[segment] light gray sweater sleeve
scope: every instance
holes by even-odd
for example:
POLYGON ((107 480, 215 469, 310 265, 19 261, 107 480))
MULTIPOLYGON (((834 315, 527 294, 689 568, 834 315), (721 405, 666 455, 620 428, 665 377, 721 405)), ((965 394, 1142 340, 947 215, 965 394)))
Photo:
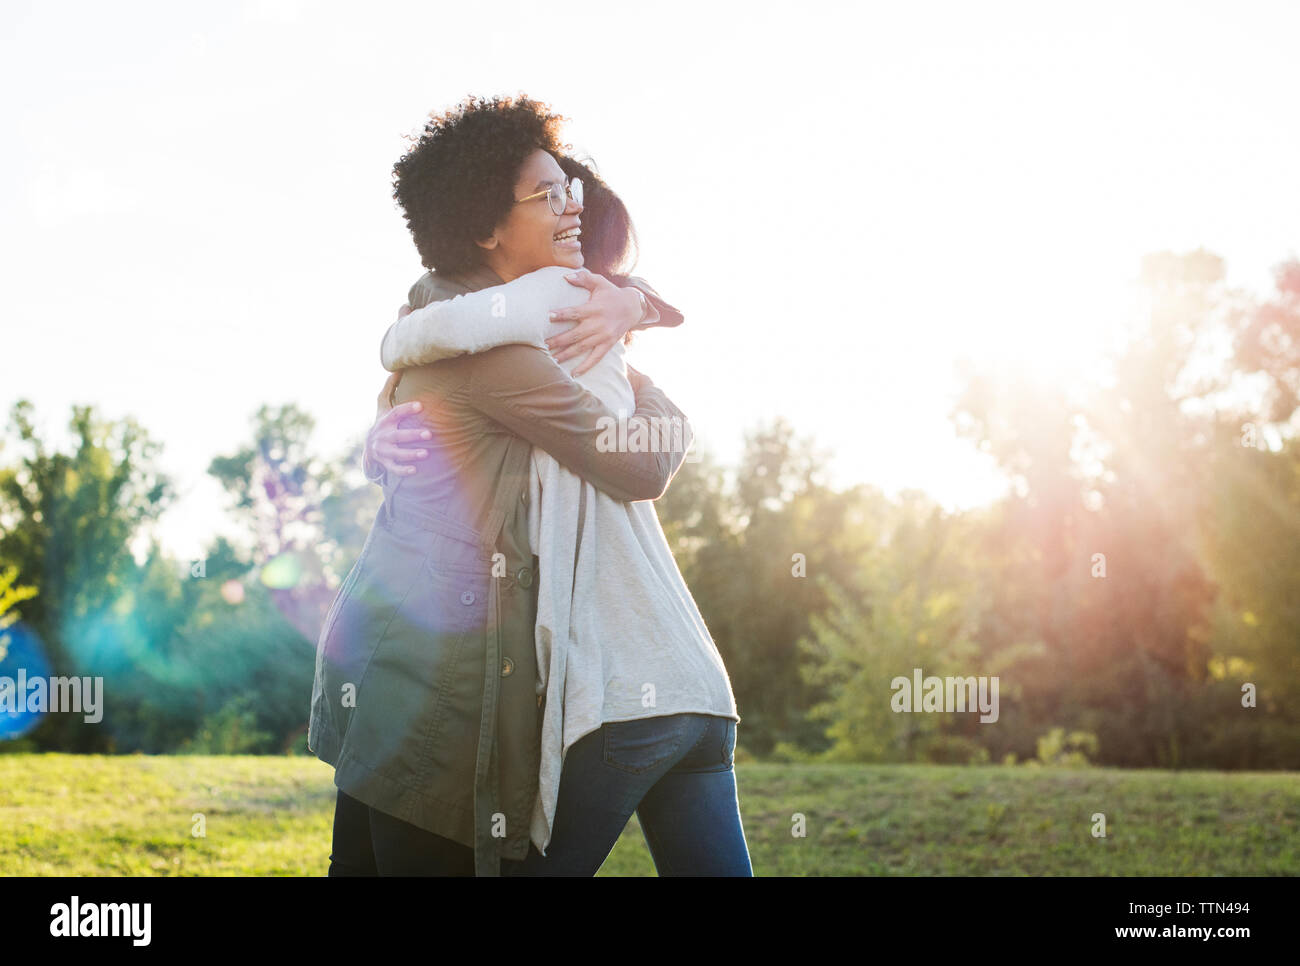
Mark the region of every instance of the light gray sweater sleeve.
POLYGON ((547 266, 503 284, 434 302, 413 311, 390 326, 381 343, 381 362, 389 372, 464 354, 476 354, 504 344, 526 344, 545 349, 545 340, 570 328, 575 322, 553 323, 547 318, 550 311, 586 303, 590 292, 565 280, 572 270, 561 266, 547 266))

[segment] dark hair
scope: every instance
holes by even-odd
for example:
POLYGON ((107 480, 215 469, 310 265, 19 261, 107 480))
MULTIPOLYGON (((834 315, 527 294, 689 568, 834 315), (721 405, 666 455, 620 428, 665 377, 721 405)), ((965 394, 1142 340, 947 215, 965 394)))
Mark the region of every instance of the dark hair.
POLYGON ((635 265, 638 255, 638 244, 634 226, 624 202, 601 178, 590 159, 591 166, 566 155, 557 156, 557 161, 567 177, 582 179, 584 192, 583 211, 580 217, 582 231, 581 240, 585 268, 594 273, 606 276, 629 274, 635 265))
POLYGON ((512 208, 519 168, 533 151, 543 148, 558 159, 569 145, 559 143, 560 127, 565 118, 522 93, 518 97, 466 98, 446 113, 432 113, 415 145, 393 166, 393 195, 402 209, 425 268, 458 273, 482 263, 482 251, 475 242, 490 235, 512 208))
MULTIPOLYGON (((583 182, 583 211, 580 218, 582 230, 581 242, 585 268, 595 274, 603 275, 621 285, 625 283, 638 257, 638 243, 634 226, 624 202, 603 180, 596 171, 592 160, 591 167, 567 155, 557 156, 557 162, 568 178, 580 178, 583 182)), ((624 344, 632 344, 635 332, 629 331, 623 338, 624 344)))

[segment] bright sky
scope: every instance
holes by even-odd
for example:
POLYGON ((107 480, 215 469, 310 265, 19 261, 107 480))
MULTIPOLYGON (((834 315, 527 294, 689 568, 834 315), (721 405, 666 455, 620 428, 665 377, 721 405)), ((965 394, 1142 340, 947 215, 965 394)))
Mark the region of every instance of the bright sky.
POLYGON ((378 342, 422 267, 390 193, 390 168, 427 114, 471 94, 529 93, 571 118, 568 140, 591 154, 630 207, 643 246, 637 271, 688 315, 683 328, 643 335, 632 357, 691 417, 706 444, 731 461, 745 430, 779 413, 834 454, 835 482, 925 488, 948 507, 970 506, 998 492, 997 475, 951 428, 955 362, 963 356, 1065 379, 1126 325, 1139 256, 1151 250, 1209 248, 1227 259, 1231 282, 1267 291, 1271 266, 1296 252, 1300 207, 1300 127, 1293 122, 1300 83, 1300 5, 1285 3, 900 4, 512 3, 7 3, 0 43, 3 332, 0 405, 30 397, 51 434, 60 432, 74 403, 95 403, 106 417, 133 415, 165 446, 163 462, 184 495, 161 529, 169 550, 192 557, 222 524, 223 497, 204 474, 209 460, 246 440, 258 405, 296 401, 318 418, 317 448, 332 455, 367 429, 381 382, 378 342))

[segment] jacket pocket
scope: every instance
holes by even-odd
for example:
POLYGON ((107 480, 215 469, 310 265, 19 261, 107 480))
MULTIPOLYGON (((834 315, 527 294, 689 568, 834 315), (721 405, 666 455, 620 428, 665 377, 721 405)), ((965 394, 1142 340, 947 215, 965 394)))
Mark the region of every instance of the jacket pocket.
POLYGON ((396 705, 405 708, 413 724, 414 756, 410 767, 423 789, 444 801, 472 794, 482 719, 490 572, 480 566, 478 570, 426 569, 419 602, 411 613, 417 615, 420 643, 396 705))
POLYGON ((379 538, 367 568, 337 622, 339 637, 355 632, 355 645, 344 668, 356 675, 356 703, 348 723, 347 752, 375 773, 456 809, 472 807, 474 757, 481 714, 483 654, 475 645, 486 622, 490 566, 484 561, 471 565, 472 544, 425 529, 396 526, 379 538))

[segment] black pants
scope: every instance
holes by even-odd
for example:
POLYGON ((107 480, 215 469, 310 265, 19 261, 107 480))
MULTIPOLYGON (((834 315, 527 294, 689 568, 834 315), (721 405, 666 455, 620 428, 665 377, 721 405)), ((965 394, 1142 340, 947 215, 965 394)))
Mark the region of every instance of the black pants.
POLYGON ((349 796, 340 789, 337 795, 329 876, 474 876, 474 849, 423 829, 373 808, 349 796))

